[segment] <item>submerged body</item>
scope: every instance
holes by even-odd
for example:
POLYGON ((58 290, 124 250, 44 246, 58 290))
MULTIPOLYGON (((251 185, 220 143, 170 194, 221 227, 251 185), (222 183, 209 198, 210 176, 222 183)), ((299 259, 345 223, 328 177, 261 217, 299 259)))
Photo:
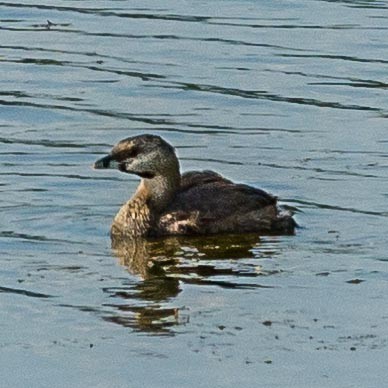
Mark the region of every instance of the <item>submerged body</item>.
POLYGON ((123 172, 139 175, 142 179, 134 196, 121 207, 112 224, 111 232, 113 236, 145 237, 150 236, 231 233, 293 234, 296 224, 290 214, 279 210, 276 198, 262 190, 241 184, 236 184, 212 171, 193 171, 180 175, 179 164, 174 148, 157 135, 141 135, 123 140, 114 147, 110 154, 95 163, 95 168, 117 168, 123 172))

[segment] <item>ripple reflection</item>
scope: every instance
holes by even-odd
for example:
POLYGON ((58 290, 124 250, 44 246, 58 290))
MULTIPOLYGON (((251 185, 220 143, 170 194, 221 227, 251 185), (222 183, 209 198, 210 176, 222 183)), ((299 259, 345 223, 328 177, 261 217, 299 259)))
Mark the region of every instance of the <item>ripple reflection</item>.
POLYGON ((171 237, 160 240, 113 241, 112 246, 121 266, 125 266, 131 274, 138 276, 142 279, 135 284, 113 288, 103 288, 105 292, 116 301, 104 306, 113 309, 114 313, 104 314, 103 319, 141 331, 162 334, 172 334, 170 327, 186 323, 189 318, 189 309, 184 306, 171 308, 170 303, 181 292, 184 285, 206 286, 239 290, 248 289, 273 288, 272 284, 262 284, 257 282, 256 278, 278 274, 280 270, 276 269, 265 271, 258 262, 264 257, 273 257, 274 253, 273 244, 269 250, 264 249, 260 252, 260 238, 256 235, 225 235, 226 236, 178 237, 171 237))

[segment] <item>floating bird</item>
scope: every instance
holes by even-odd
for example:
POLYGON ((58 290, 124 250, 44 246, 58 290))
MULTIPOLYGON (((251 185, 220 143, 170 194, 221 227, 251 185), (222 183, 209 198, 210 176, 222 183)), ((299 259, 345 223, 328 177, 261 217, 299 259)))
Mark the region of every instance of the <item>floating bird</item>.
POLYGON ((290 213, 280 209, 277 205, 277 198, 260 189, 243 184, 237 184, 212 171, 190 171, 181 175, 178 158, 173 147, 162 138, 156 135, 144 134, 121 140, 108 155, 95 162, 94 169, 106 169, 113 168, 125 173, 139 175, 141 181, 134 195, 121 208, 114 219, 111 228, 112 237, 134 238, 141 237, 156 237, 168 235, 201 235, 224 233, 292 234, 295 230, 296 224, 290 213))

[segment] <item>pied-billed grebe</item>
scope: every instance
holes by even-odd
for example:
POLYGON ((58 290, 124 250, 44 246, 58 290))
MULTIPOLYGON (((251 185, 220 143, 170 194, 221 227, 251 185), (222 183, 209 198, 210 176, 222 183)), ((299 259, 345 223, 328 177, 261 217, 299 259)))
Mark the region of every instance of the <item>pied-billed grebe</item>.
POLYGON ((293 234, 296 224, 291 215, 278 209, 276 198, 262 190, 242 184, 236 184, 212 171, 193 171, 180 174, 179 163, 174 148, 159 136, 145 134, 121 140, 108 155, 95 162, 94 168, 99 169, 114 168, 123 172, 137 175, 142 178, 134 196, 120 208, 112 223, 111 232, 112 236, 144 237, 152 236, 195 234, 235 233, 293 234))

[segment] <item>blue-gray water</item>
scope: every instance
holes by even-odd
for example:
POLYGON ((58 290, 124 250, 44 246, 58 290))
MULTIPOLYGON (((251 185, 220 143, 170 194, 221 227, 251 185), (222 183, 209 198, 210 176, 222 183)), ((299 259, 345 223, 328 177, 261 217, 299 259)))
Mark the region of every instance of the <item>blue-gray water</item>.
POLYGON ((0 1, 0 387, 31 387, 382 387, 387 381, 388 334, 387 211, 388 134, 388 1, 320 1, 316 0, 272 1, 219 0, 215 1, 115 1, 25 0, 0 1), (140 248, 140 258, 124 251, 112 252, 108 231, 112 217, 137 186, 137 180, 118 173, 93 171, 91 164, 121 138, 145 132, 160 134, 177 147, 183 169, 214 169, 232 179, 266 189, 280 197, 281 203, 298 209, 297 220, 301 226, 296 236, 270 237, 243 236, 188 240, 173 239, 140 248))

